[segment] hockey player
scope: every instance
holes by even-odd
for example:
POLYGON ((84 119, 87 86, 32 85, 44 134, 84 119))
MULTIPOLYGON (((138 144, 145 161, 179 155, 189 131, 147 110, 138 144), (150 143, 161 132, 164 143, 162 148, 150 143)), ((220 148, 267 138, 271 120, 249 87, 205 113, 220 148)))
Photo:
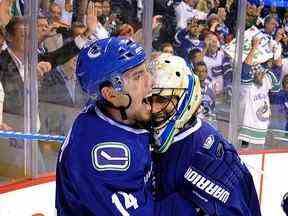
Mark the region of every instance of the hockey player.
MULTIPOLYGON (((252 177, 245 165, 241 161, 234 147, 217 131, 207 123, 197 118, 196 114, 201 101, 201 89, 197 76, 191 73, 186 65, 184 60, 179 57, 162 54, 148 65, 149 70, 151 70, 153 78, 153 86, 151 102, 152 112, 152 125, 154 130, 155 148, 155 158, 156 194, 156 213, 159 215, 175 215, 173 208, 176 207, 172 202, 168 205, 167 200, 163 201, 164 198, 176 192, 180 195, 183 202, 189 202, 191 207, 192 206, 200 209, 197 215, 246 216, 256 216, 261 215, 259 204, 252 177)), ((185 208, 178 208, 178 215, 189 215, 185 208)))
POLYGON ((91 101, 77 117, 59 153, 56 176, 56 207, 58 216, 103 216, 120 215, 124 216, 133 215, 153 215, 153 206, 150 180, 151 168, 151 157, 149 147, 149 133, 141 127, 150 119, 151 107, 146 98, 151 92, 152 83, 151 76, 147 71, 144 62, 146 58, 143 48, 136 43, 126 38, 116 38, 112 38, 96 41, 82 51, 78 59, 76 73, 82 88, 90 97, 91 101))

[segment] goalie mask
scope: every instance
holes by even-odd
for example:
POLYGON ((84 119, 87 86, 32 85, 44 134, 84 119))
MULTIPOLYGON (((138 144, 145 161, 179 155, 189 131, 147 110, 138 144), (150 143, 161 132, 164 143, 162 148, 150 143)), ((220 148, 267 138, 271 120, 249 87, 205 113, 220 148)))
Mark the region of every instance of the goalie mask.
POLYGON ((152 97, 151 96, 152 118, 151 123, 155 144, 156 151, 160 153, 166 152, 173 140, 174 136, 179 130, 183 128, 197 110, 201 102, 201 89, 198 77, 191 72, 183 58, 177 56, 162 54, 150 62, 148 69, 152 74, 153 78, 152 97))

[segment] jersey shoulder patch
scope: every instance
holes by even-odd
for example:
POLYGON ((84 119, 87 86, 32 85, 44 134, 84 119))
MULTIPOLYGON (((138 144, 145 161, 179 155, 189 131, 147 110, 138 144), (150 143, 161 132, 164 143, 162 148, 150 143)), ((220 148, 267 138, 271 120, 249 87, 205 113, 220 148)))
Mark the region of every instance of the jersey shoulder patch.
POLYGON ((203 147, 205 149, 210 150, 212 146, 214 143, 214 135, 209 135, 204 142, 203 147))
POLYGON ((225 151, 230 150, 234 151, 233 146, 217 131, 214 127, 207 123, 203 123, 202 130, 198 131, 200 132, 199 137, 199 143, 197 149, 199 151, 203 153, 209 154, 210 156, 214 158, 220 159, 224 156, 225 151))
POLYGON ((93 147, 92 152, 92 161, 94 168, 98 171, 126 171, 130 167, 131 157, 130 150, 126 144, 118 142, 102 142, 104 143, 99 143, 93 147))

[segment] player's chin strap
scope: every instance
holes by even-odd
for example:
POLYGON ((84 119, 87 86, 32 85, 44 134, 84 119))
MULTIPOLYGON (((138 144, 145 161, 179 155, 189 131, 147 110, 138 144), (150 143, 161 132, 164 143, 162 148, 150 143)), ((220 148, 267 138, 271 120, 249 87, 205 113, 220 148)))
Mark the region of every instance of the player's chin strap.
POLYGON ((132 100, 130 95, 128 94, 123 94, 127 96, 128 96, 129 101, 127 106, 123 107, 125 106, 121 106, 117 108, 117 107, 114 108, 119 109, 121 116, 122 120, 127 120, 126 108, 127 109, 130 107, 132 100))
POLYGON ((124 93, 124 82, 121 76, 117 75, 113 75, 115 76, 112 76, 110 81, 111 81, 113 88, 118 92, 122 94, 124 95, 122 96, 127 96, 128 98, 128 104, 125 106, 121 106, 117 107, 110 103, 110 107, 111 106, 114 108, 119 110, 121 115, 122 120, 127 120, 127 116, 126 111, 130 106, 132 102, 131 96, 127 93, 124 93))
POLYGON ((172 143, 175 134, 183 127, 184 127, 184 123, 179 121, 179 120, 189 108, 190 101, 193 99, 192 89, 194 88, 195 82, 195 81, 191 75, 189 75, 188 78, 189 79, 188 88, 185 92, 185 95, 180 105, 175 114, 166 126, 158 132, 158 134, 154 136, 154 139, 156 147, 155 151, 159 153, 163 153, 166 152, 172 143))
POLYGON ((102 99, 102 103, 98 104, 98 106, 103 108, 104 110, 106 105, 107 106, 108 106, 115 109, 119 110, 119 111, 121 115, 122 120, 127 120, 127 116, 126 111, 130 106, 132 102, 131 96, 127 93, 122 95, 129 97, 128 98, 128 102, 127 106, 116 106, 110 102, 105 99, 102 99))

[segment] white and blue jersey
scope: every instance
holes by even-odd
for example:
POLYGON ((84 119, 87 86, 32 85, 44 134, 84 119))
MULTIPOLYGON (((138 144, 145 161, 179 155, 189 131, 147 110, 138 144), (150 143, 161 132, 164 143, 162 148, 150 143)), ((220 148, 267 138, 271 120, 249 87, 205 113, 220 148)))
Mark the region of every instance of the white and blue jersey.
POLYGON ((219 50, 218 50, 216 54, 212 55, 208 55, 208 54, 205 55, 203 60, 207 67, 208 77, 209 81, 210 79, 214 90, 214 93, 217 94, 221 93, 226 89, 231 86, 233 78, 233 70, 231 62, 231 58, 221 49, 219 50))
POLYGON ((208 77, 201 85, 201 94, 202 96, 201 109, 197 116, 202 119, 207 121, 213 125, 217 126, 215 110, 215 105, 216 97, 212 88, 211 80, 210 82, 208 79, 208 77))
POLYGON ((149 134, 146 130, 140 129, 135 129, 117 122, 107 117, 98 109, 91 108, 83 112, 77 117, 69 134, 61 148, 58 159, 56 177, 56 207, 58 216, 91 216, 98 215, 103 216, 120 215, 124 216, 133 215, 141 216, 153 215, 153 203, 150 177, 152 169, 151 157, 149 147, 149 134))
POLYGON ((262 85, 255 84, 254 79, 254 71, 252 71, 252 66, 244 62, 243 65, 241 75, 241 85, 239 103, 239 108, 240 118, 238 140, 245 141, 251 143, 260 145, 264 145, 266 141, 266 137, 268 126, 270 122, 271 113, 271 109, 269 97, 269 91, 278 92, 280 88, 281 67, 277 66, 273 66, 271 70, 267 70, 262 80, 262 85))
MULTIPOLYGON (((163 199, 172 195, 177 192, 185 202, 190 202, 190 207, 179 209, 179 215, 183 216, 188 215, 192 207, 200 208, 202 213, 198 212, 196 215, 204 214, 222 216, 257 216, 261 215, 257 194, 254 185, 252 177, 248 170, 239 157, 234 147, 229 143, 209 124, 195 119, 193 126, 186 129, 174 137, 174 142, 166 152, 162 154, 154 154, 155 161, 156 197, 155 205, 156 209, 162 206, 163 199)), ((173 212, 173 207, 169 206, 168 210, 173 212)), ((167 215, 172 215, 168 212, 167 215)))

